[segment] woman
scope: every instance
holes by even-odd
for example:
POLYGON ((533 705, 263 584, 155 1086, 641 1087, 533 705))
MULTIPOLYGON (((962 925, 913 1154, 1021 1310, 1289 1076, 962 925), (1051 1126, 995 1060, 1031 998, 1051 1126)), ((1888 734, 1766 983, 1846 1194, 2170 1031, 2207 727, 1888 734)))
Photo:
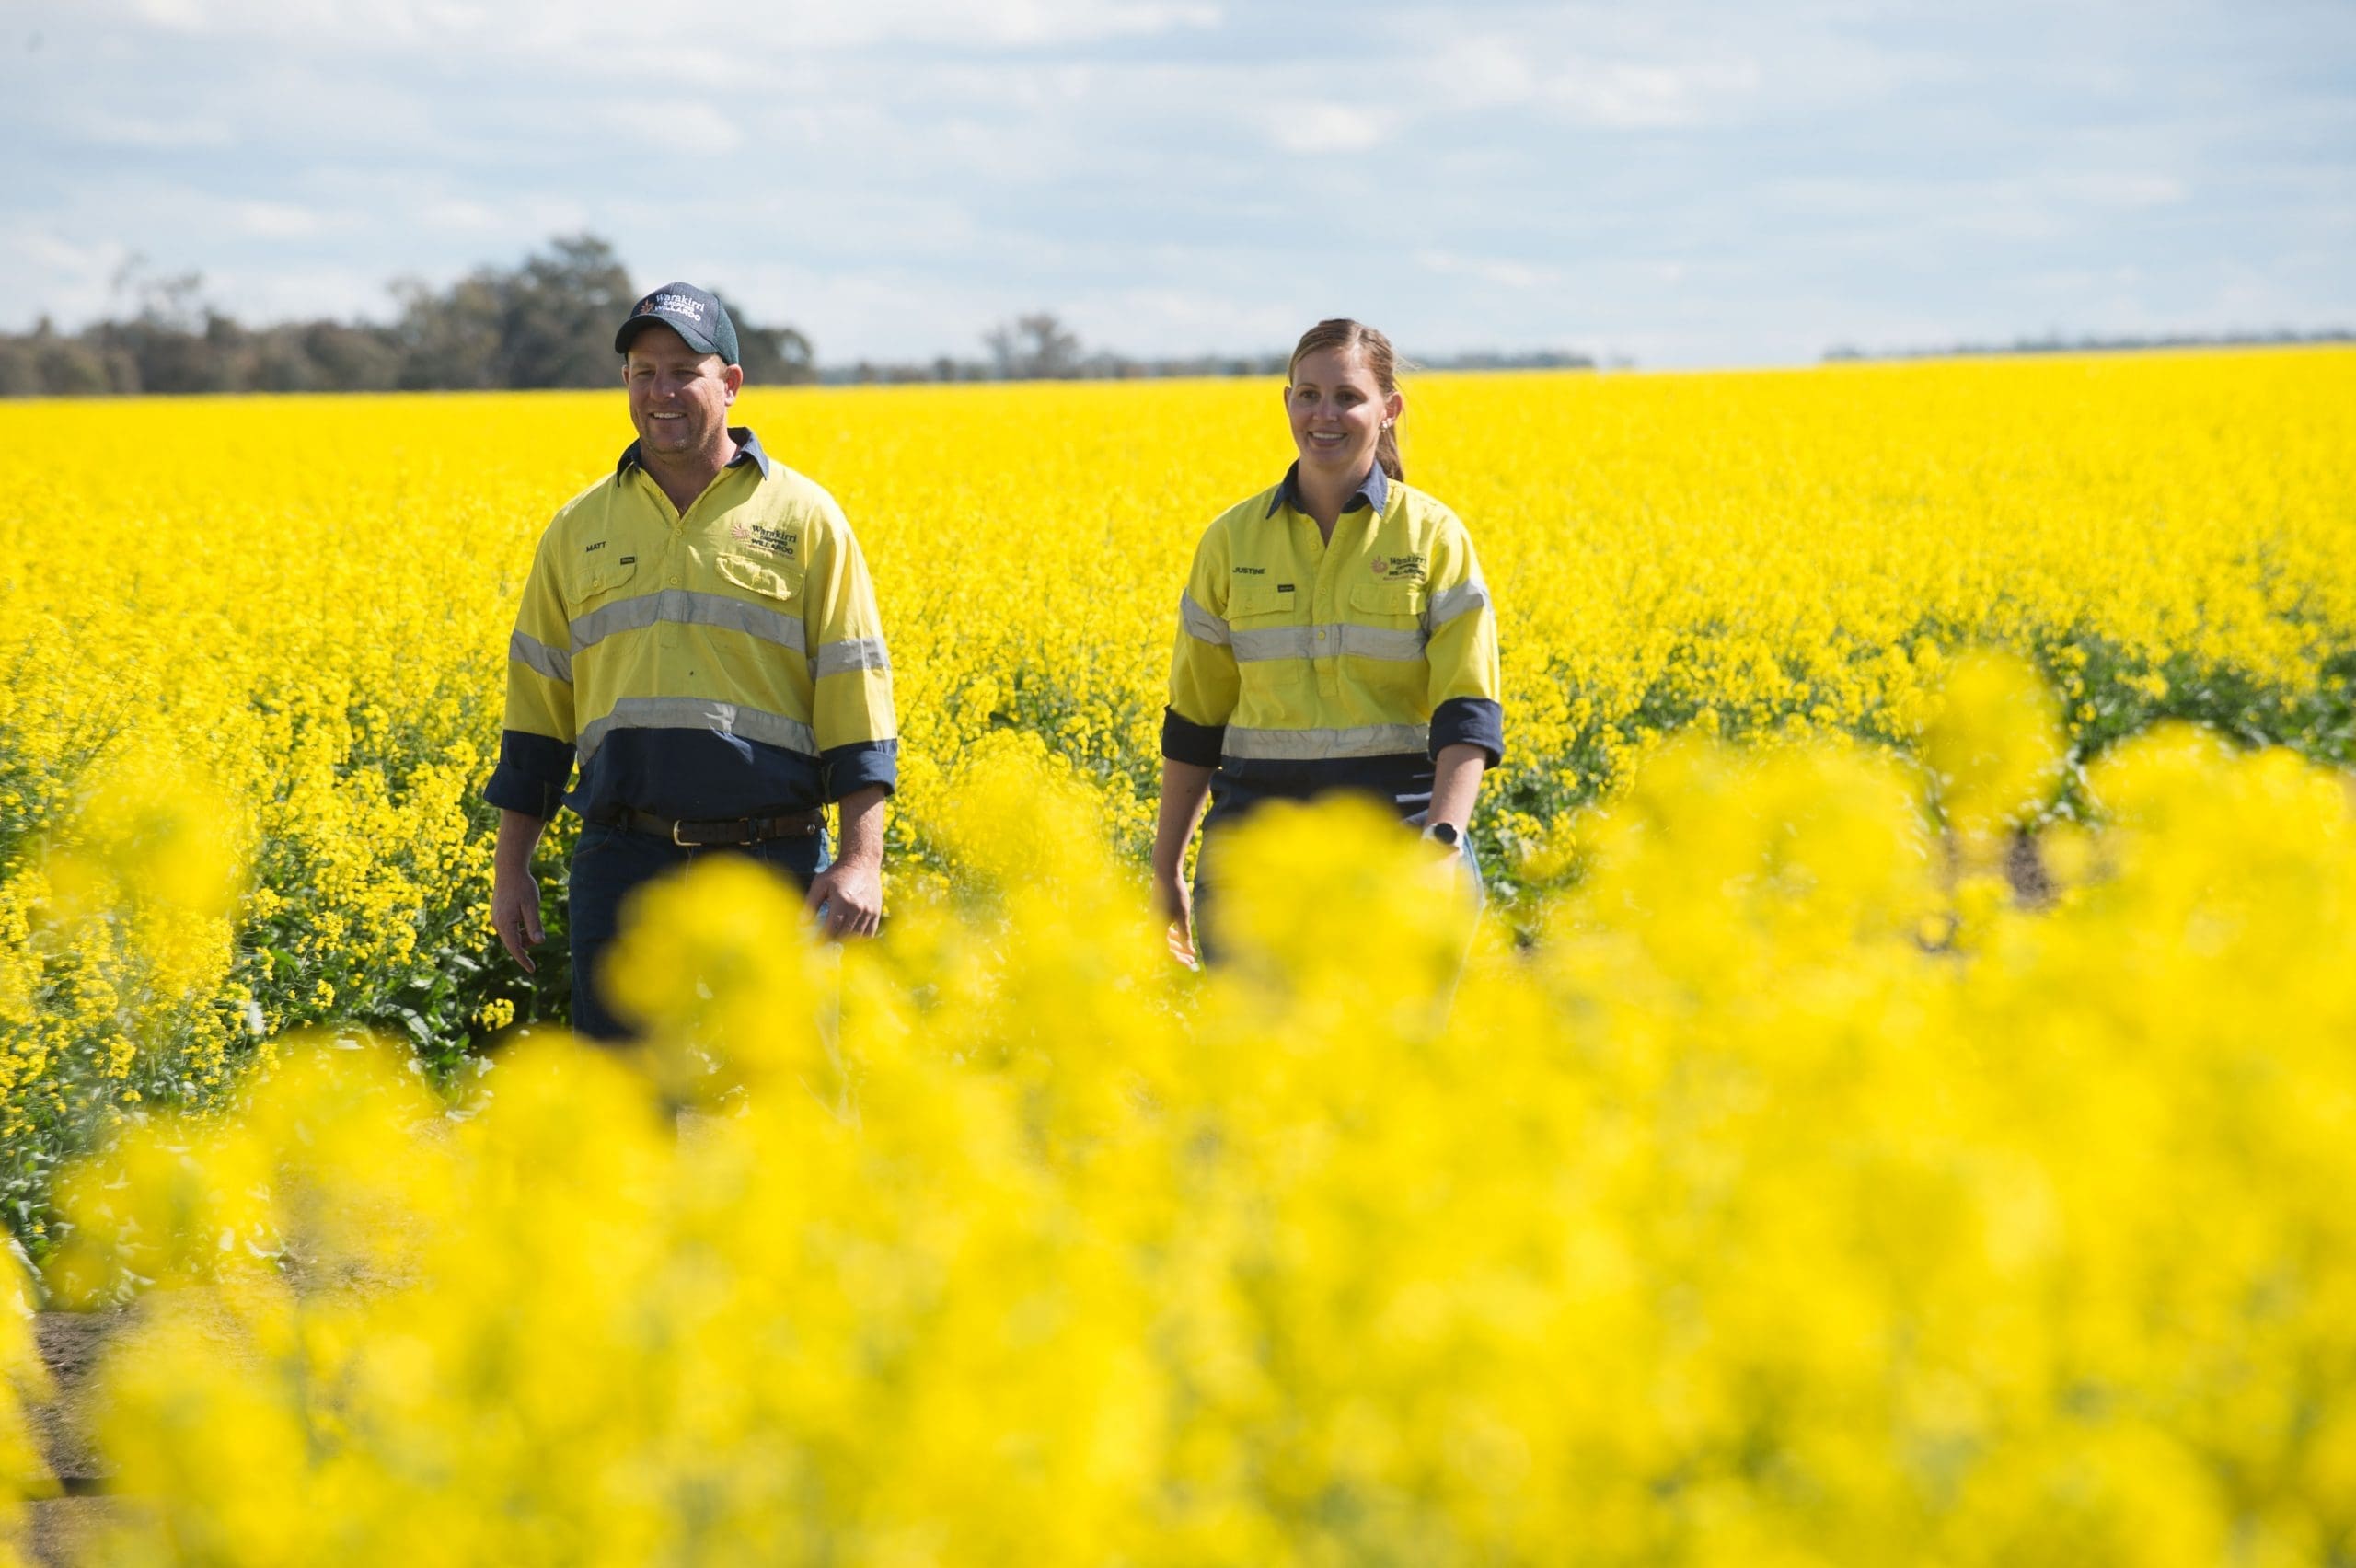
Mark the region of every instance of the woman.
POLYGON ((1290 358, 1283 400, 1299 456, 1281 482, 1223 513, 1202 538, 1182 601, 1162 743, 1164 763, 1154 869, 1158 903, 1181 933, 1191 924, 1204 957, 1213 956, 1217 935, 1205 929, 1210 889, 1199 869, 1191 895, 1183 877, 1184 856, 1207 797, 1212 804, 1205 833, 1215 836, 1266 798, 1301 799, 1341 788, 1379 793, 1437 844, 1472 859, 1464 833, 1484 771, 1503 755, 1499 667, 1494 611, 1465 527, 1441 502, 1404 484, 1395 428, 1403 409, 1392 348, 1384 335, 1352 319, 1328 319, 1305 333, 1290 358))

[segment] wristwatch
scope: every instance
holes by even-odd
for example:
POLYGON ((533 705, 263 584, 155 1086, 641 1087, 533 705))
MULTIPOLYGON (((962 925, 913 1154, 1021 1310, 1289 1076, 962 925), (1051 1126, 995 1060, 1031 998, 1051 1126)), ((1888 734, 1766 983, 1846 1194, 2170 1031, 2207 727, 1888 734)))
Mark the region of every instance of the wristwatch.
POLYGON ((1461 842, 1461 834, 1453 824, 1443 822, 1426 826, 1422 833, 1425 838, 1451 849, 1458 847, 1461 842))

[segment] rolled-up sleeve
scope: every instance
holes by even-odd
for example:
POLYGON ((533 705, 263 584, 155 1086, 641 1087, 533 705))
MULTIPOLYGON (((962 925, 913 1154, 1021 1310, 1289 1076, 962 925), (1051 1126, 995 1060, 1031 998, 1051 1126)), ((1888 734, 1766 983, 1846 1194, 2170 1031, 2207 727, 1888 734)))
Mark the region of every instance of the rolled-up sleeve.
POLYGON ((1224 531, 1214 528, 1198 548, 1186 585, 1180 597, 1168 697, 1161 746, 1165 759, 1214 768, 1219 764, 1226 726, 1238 700, 1239 678, 1227 619, 1228 560, 1224 531))
POLYGON ((498 762, 484 792, 491 804, 546 820, 556 816, 572 771, 575 753, 574 703, 569 627, 552 559, 551 529, 537 550, 515 626, 509 638, 505 704, 498 762))
POLYGON ((888 795, 896 786, 897 737, 890 662, 881 616, 862 552, 846 519, 831 503, 809 532, 804 625, 814 686, 813 722, 822 766, 824 797, 833 801, 870 786, 881 786, 888 795))
POLYGON ((1430 571, 1426 656, 1430 673, 1428 695, 1432 709, 1427 749, 1435 759, 1447 744, 1472 744, 1482 748, 1491 767, 1502 762, 1504 748, 1501 668, 1495 607, 1470 539, 1460 524, 1447 529, 1436 542, 1430 571))

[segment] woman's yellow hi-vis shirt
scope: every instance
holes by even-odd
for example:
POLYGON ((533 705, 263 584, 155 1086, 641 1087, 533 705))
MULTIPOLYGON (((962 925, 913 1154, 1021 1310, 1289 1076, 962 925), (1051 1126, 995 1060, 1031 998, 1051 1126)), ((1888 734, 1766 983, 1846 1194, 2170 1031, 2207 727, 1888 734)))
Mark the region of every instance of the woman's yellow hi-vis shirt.
POLYGON ((869 785, 894 786, 897 744, 886 645, 863 557, 840 510, 823 488, 768 457, 749 430, 738 429, 739 455, 683 515, 639 465, 634 443, 615 471, 560 509, 541 539, 512 640, 502 755, 486 793, 494 805, 548 818, 564 802, 595 820, 619 807, 692 821, 801 812, 869 785), (564 795, 577 753, 580 782, 564 795))
POLYGON ((1299 504, 1295 474, 1216 519, 1199 545, 1181 605, 1161 745, 1165 757, 1215 768, 1214 798, 1236 805, 1267 794, 1299 798, 1342 787, 1378 791, 1412 814, 1427 804, 1438 750, 1451 743, 1479 745, 1493 766, 1503 757, 1501 682, 1495 612, 1465 526, 1443 503, 1376 470, 1369 476, 1326 542, 1299 504))

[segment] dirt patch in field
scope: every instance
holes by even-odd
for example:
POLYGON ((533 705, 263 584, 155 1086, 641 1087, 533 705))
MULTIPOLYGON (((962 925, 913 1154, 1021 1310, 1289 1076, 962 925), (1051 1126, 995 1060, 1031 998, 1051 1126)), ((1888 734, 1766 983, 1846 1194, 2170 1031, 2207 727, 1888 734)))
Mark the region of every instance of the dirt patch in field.
POLYGON ((106 1480, 92 1437, 91 1418, 95 1372, 107 1344, 131 1319, 126 1311, 45 1312, 36 1315, 37 1345, 52 1380, 52 1400, 29 1412, 42 1456, 64 1494, 29 1503, 24 1509, 15 1544, 32 1562, 46 1565, 85 1562, 105 1523, 119 1516, 120 1503, 98 1494, 106 1480))

